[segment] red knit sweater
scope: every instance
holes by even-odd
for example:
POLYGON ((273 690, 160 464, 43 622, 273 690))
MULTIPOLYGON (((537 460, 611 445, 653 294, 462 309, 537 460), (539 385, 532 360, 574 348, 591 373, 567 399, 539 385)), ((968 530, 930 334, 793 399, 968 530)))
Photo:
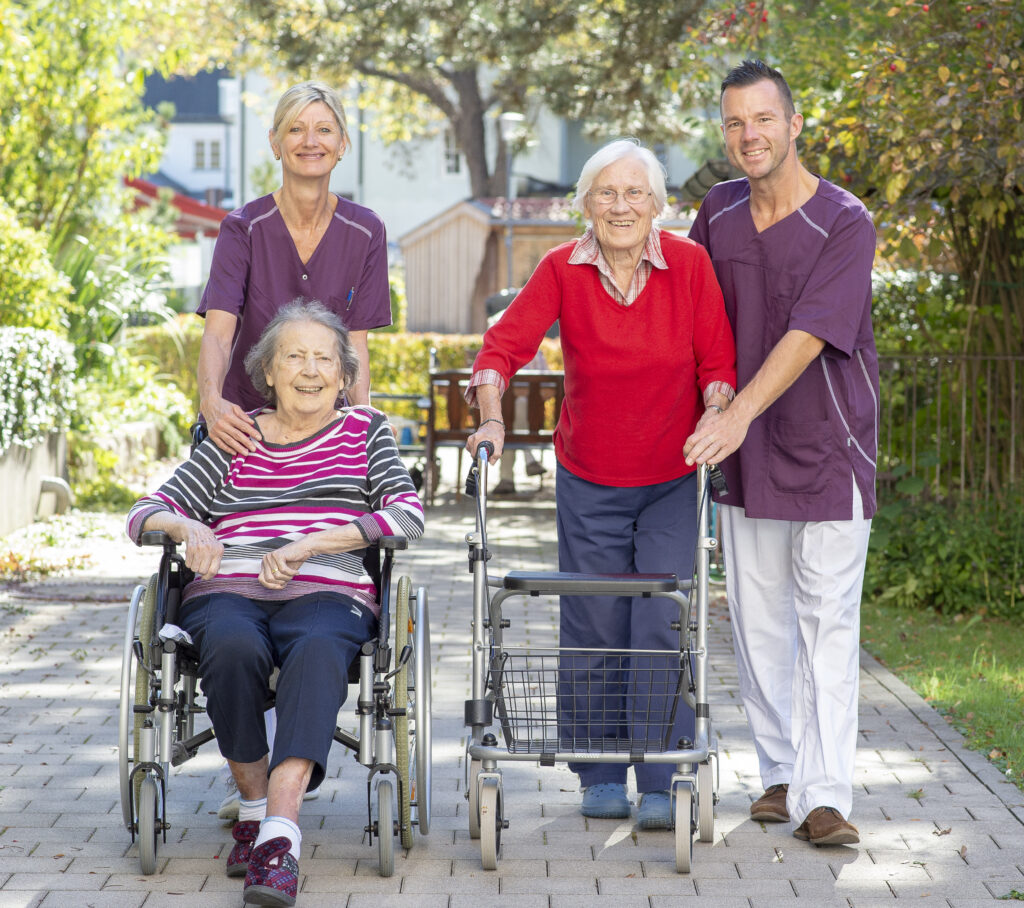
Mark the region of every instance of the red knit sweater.
POLYGON ((602 287, 596 265, 568 265, 575 241, 558 246, 547 253, 528 282, 499 321, 484 334, 484 346, 474 362, 474 371, 493 368, 507 380, 533 357, 545 333, 555 320, 559 320, 565 371, 565 396, 554 439, 557 460, 578 477, 599 484, 620 487, 647 485, 672 480, 695 470, 684 463, 682 447, 704 410, 701 392, 711 382, 724 381, 735 387, 735 348, 721 293, 705 249, 689 240, 662 232, 661 245, 669 269, 654 269, 642 293, 630 307, 617 304, 602 287))

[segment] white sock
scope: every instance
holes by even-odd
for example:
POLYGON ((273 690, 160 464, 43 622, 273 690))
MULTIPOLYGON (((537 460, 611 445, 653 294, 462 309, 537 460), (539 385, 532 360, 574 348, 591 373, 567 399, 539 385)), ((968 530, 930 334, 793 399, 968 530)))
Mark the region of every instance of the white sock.
POLYGON ((288 839, 291 844, 289 852, 297 861, 300 857, 301 841, 301 833, 297 825, 289 819, 279 816, 268 816, 263 819, 254 848, 274 838, 282 836, 288 839))
POLYGON ((261 821, 266 817, 267 801, 266 797, 260 799, 252 800, 239 799, 239 810, 238 819, 240 822, 245 821, 261 821))

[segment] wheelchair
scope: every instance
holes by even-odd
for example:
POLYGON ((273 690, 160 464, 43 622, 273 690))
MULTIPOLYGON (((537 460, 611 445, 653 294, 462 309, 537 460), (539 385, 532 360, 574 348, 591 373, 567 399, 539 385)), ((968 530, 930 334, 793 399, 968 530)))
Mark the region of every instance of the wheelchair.
MULTIPOLYGON (((349 681, 359 687, 356 708, 358 735, 335 727, 334 740, 351 751, 358 762, 367 768, 367 834, 371 848, 376 839, 380 876, 393 875, 396 835, 404 849, 414 847, 414 826, 422 836, 429 833, 431 806, 431 704, 428 594, 422 586, 414 590, 408 577, 398 577, 392 605, 392 574, 396 551, 407 548, 405 538, 383 537, 363 555, 368 573, 376 581, 381 607, 377 636, 366 642, 350 668, 349 681)), ((142 874, 156 873, 158 850, 168 830, 167 793, 173 767, 181 766, 216 736, 211 727, 196 731, 196 719, 206 711, 198 683, 198 649, 172 634, 184 588, 193 576, 172 539, 162 532, 145 532, 140 544, 163 548, 158 571, 134 590, 129 606, 123 642, 118 735, 120 798, 124 825, 137 845, 142 874)))

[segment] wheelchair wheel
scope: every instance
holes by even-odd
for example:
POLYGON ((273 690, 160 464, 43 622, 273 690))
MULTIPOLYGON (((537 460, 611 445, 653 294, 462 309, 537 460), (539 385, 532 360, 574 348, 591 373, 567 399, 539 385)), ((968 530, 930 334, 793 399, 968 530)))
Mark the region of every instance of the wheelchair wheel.
POLYGON ((414 676, 415 688, 413 717, 415 722, 414 735, 414 776, 416 784, 414 796, 416 819, 420 835, 427 835, 430 829, 432 780, 432 682, 429 614, 427 590, 418 586, 415 599, 416 604, 413 613, 413 630, 415 665, 414 676))
POLYGON ((132 814, 132 803, 138 805, 143 776, 139 773, 131 783, 131 771, 139 760, 139 742, 140 730, 146 718, 145 713, 135 712, 135 706, 148 705, 149 699, 151 672, 145 665, 141 665, 135 655, 135 641, 141 641, 145 657, 149 658, 149 650, 154 628, 157 592, 157 577, 154 573, 146 586, 138 585, 134 592, 129 606, 123 643, 118 732, 119 775, 122 812, 125 828, 134 833, 136 819, 132 814))
POLYGON ((485 779, 480 787, 480 838, 482 867, 486 870, 496 870, 501 841, 501 832, 504 826, 504 819, 502 813, 502 794, 499 780, 493 777, 485 779))
POLYGON ((159 819, 159 805, 160 793, 158 785, 152 777, 147 776, 140 781, 138 801, 138 837, 140 865, 143 874, 150 875, 156 873, 158 841, 162 824, 159 819))
POLYGON ((379 874, 383 877, 392 877, 394 870, 393 787, 390 779, 381 779, 377 786, 377 828, 379 863, 379 874))
MULTIPOLYGON (((412 803, 416 795, 415 789, 416 777, 411 771, 410 760, 415 760, 412 744, 416 729, 410 730, 408 711, 410 680, 415 677, 417 654, 414 647, 412 656, 408 662, 399 669, 394 679, 394 705, 396 712, 393 723, 395 743, 395 762, 399 779, 399 802, 398 807, 400 839, 403 848, 408 849, 413 846, 412 819, 412 803)), ((393 641, 395 654, 397 659, 409 643, 412 623, 409 606, 410 582, 408 577, 402 576, 398 582, 394 608, 395 630, 393 641)))
POLYGON ((675 806, 674 820, 675 824, 675 838, 676 870, 680 873, 690 873, 692 864, 693 830, 692 824, 693 802, 692 782, 680 782, 675 788, 674 794, 675 806))

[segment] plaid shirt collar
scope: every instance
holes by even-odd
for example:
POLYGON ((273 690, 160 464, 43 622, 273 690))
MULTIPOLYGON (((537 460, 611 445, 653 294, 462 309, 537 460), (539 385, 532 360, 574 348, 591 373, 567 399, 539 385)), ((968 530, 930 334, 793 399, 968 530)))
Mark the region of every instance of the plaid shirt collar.
MULTIPOLYGON (((589 264, 596 265, 601 273, 611 277, 611 270, 602 252, 592 227, 588 227, 582 237, 578 240, 575 248, 568 259, 568 264, 589 264)), ((651 266, 666 271, 668 267, 661 250, 660 239, 660 228, 653 226, 646 241, 642 252, 640 262, 647 261, 651 266)))

